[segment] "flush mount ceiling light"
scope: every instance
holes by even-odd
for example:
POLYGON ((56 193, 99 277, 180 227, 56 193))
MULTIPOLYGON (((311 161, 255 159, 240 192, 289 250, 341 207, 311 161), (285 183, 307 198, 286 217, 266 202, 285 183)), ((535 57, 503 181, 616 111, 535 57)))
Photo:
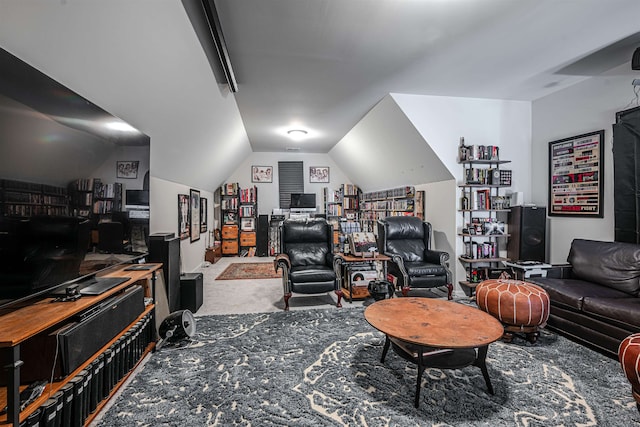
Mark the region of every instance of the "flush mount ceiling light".
POLYGON ((287 131, 287 133, 291 139, 296 140, 300 140, 304 138, 305 138, 308 133, 306 130, 298 129, 292 129, 287 131))

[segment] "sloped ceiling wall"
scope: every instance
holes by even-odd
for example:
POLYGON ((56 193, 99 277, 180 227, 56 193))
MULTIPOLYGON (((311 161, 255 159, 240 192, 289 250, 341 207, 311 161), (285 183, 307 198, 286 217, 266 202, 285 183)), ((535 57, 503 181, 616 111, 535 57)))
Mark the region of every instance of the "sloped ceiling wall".
POLYGON ((391 96, 387 95, 329 152, 330 156, 348 177, 365 192, 391 188, 412 184, 437 182, 452 179, 452 175, 391 96))
POLYGON ((0 46, 32 65, 109 112, 127 121, 151 137, 151 174, 156 177, 213 192, 252 151, 234 98, 224 87, 217 84, 181 2, 170 0, 129 1, 125 0, 93 1, 41 1, 1 0, 0 5, 0 46))

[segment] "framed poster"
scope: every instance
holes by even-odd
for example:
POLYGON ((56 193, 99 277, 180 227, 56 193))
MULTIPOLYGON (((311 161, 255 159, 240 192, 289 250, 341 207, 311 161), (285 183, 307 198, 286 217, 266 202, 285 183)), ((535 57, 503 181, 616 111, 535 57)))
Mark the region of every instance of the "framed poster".
POLYGON ((252 182, 256 183, 271 183, 273 178, 272 179, 273 173, 273 166, 255 166, 255 165, 251 167, 251 178, 252 182))
POLYGON ((194 242, 200 239, 200 193, 198 190, 190 189, 190 206, 189 210, 190 222, 190 241, 194 242))
POLYGON ((188 237, 189 237, 190 226, 189 217, 189 196, 185 194, 178 194, 178 222, 179 228, 178 235, 182 241, 188 237))
POLYGON ((205 198, 200 198, 200 232, 202 233, 206 233, 208 229, 207 218, 207 199, 205 198))
POLYGON ((315 167, 311 166, 313 167, 309 167, 309 183, 330 183, 329 174, 329 167, 325 166, 315 167))
POLYGON ((117 175, 116 173, 117 178, 130 179, 137 179, 138 173, 139 161, 117 161, 117 175))
POLYGON ((555 141, 549 142, 549 190, 548 194, 549 216, 603 217, 604 181, 604 130, 597 131, 555 141))

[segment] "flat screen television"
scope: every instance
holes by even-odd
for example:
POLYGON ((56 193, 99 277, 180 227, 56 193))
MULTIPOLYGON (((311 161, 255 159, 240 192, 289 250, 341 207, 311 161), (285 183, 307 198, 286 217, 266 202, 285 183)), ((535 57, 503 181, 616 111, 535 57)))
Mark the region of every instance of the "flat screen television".
POLYGON ((290 209, 303 208, 316 208, 316 193, 292 193, 291 196, 290 209))
MULTIPOLYGON (((70 186, 82 180, 100 179, 103 183, 120 184, 123 189, 143 189, 148 180, 150 141, 148 136, 92 103, 0 47, 0 310, 31 302, 34 296, 46 295, 62 284, 100 274, 114 265, 144 258, 147 249, 143 241, 142 250, 132 250, 130 246, 102 254, 95 246, 98 227, 104 221, 126 221, 127 215, 114 209, 106 216, 95 203, 106 203, 105 195, 88 189, 80 195, 91 208, 84 211, 74 209, 70 186), (117 161, 138 162, 140 174, 137 178, 117 176, 117 161), (41 258, 27 258, 25 253, 39 253, 41 258), (61 193, 52 198, 50 191, 61 193), (79 252, 68 249, 78 246, 79 252)), ((125 230, 132 225, 122 224, 125 230)))

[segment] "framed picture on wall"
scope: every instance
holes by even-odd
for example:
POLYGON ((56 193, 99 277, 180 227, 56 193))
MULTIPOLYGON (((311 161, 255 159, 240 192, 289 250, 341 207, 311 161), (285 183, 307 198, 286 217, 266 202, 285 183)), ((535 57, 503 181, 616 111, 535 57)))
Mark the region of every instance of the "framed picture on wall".
POLYGON ((130 179, 136 179, 138 175, 138 171, 139 161, 117 161, 117 178, 130 179))
POLYGON ((309 183, 330 183, 329 174, 329 167, 323 166, 317 167, 319 166, 313 167, 309 167, 309 183))
POLYGON ((190 216, 190 241, 194 242, 200 239, 200 215, 201 211, 200 206, 200 193, 198 190, 190 189, 190 208, 189 212, 190 216))
POLYGON ((178 222, 179 228, 178 235, 182 241, 183 240, 189 237, 190 229, 189 204, 189 195, 183 194, 178 194, 178 222))
POLYGON ((253 165, 251 168, 251 181, 255 183, 271 183, 273 179, 273 166, 259 166, 253 165))
POLYGON ((208 228, 207 219, 207 210, 208 208, 207 203, 207 199, 205 198, 200 198, 200 232, 202 233, 206 233, 208 228))
POLYGON ((548 192, 549 216, 595 217, 603 218, 604 182, 604 129, 576 136, 555 141, 549 142, 549 188, 548 192))

